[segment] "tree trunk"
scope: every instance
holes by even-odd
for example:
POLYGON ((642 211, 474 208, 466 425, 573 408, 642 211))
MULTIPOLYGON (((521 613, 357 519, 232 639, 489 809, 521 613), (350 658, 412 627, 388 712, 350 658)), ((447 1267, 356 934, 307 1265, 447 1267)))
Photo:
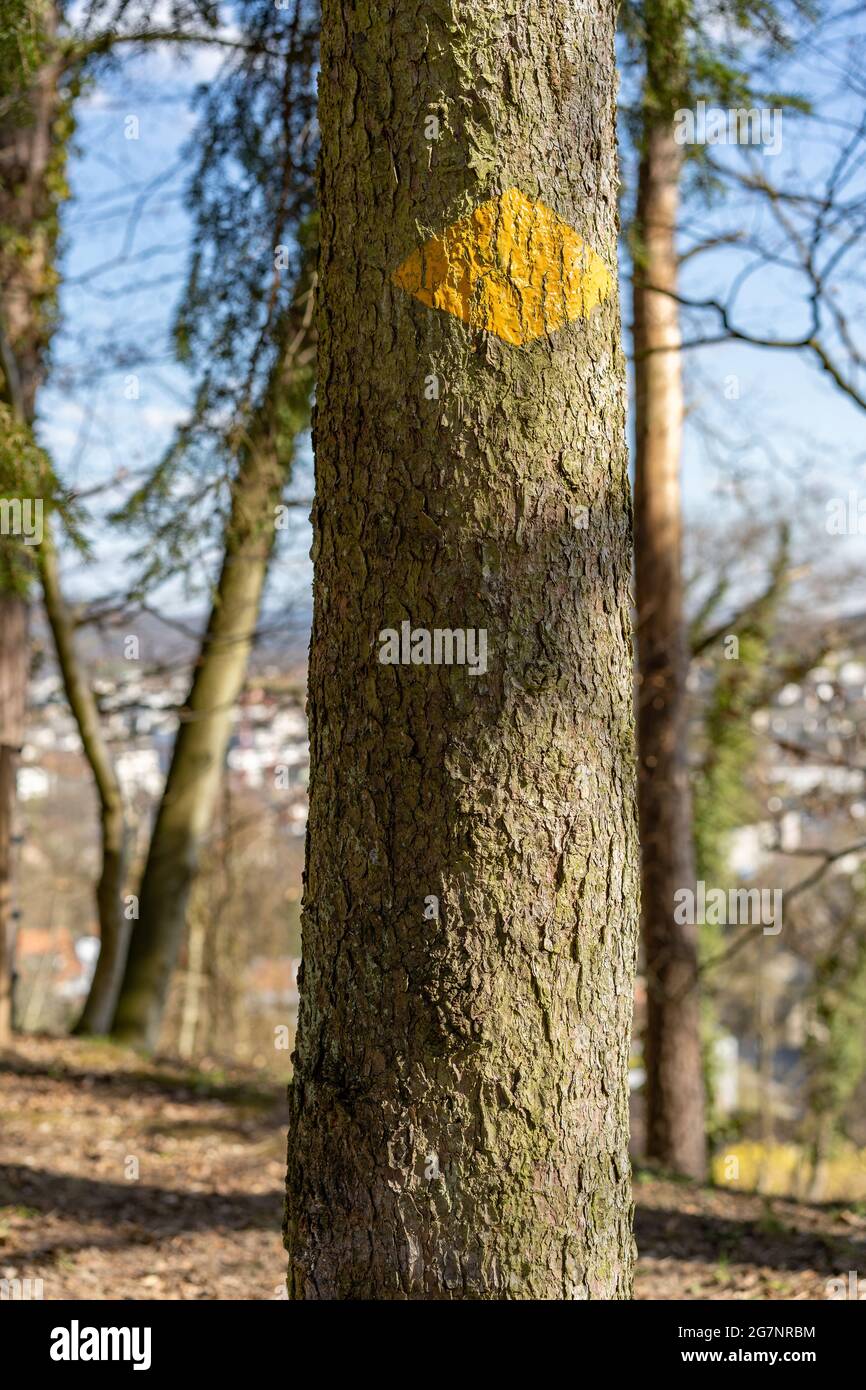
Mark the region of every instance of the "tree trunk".
MULTIPOLYGON (((54 294, 54 261, 57 227, 58 184, 62 183, 65 155, 54 134, 60 105, 59 82, 62 66, 54 55, 33 75, 32 84, 21 102, 5 101, 4 106, 12 112, 0 123, 0 218, 5 234, 0 243, 0 303, 4 340, 2 396, 30 423, 34 417, 36 394, 44 374, 45 356, 56 324, 54 294)), ((34 27, 43 35, 47 53, 58 28, 58 5, 45 2, 34 16, 34 27)), ((11 89, 17 79, 9 75, 11 89)))
POLYGON ((221 779, 234 707, 244 683, 274 531, 274 505, 279 496, 280 471, 273 455, 260 449, 249 453, 236 488, 231 525, 237 540, 227 551, 207 629, 173 751, 168 777, 152 834, 140 892, 140 918, 133 931, 126 969, 112 1032, 120 1041, 155 1047, 171 976, 183 937, 189 893, 210 824, 221 779))
MULTIPOLYGON (((61 71, 59 59, 46 62, 35 78, 28 102, 33 118, 9 124, 0 137, 0 155, 6 188, 15 195, 11 212, 4 209, 3 221, 13 215, 21 237, 0 260, 5 289, 2 305, 5 391, 19 420, 32 424, 47 350, 55 324, 51 293, 55 249, 57 189, 65 161, 65 149, 55 124, 62 105, 58 85, 61 71)), ((102 731, 97 706, 75 650, 74 631, 63 598, 48 517, 43 518, 44 540, 35 553, 47 613, 66 694, 99 797, 102 845, 101 875, 96 894, 101 941, 99 961, 78 1032, 105 1033, 111 1022, 125 958, 129 929, 122 908, 127 836, 121 792, 102 731)), ((57 29, 57 6, 49 3, 41 10, 47 42, 57 29)))
POLYGON ((12 820, 15 802, 15 752, 6 745, 0 745, 0 1047, 7 1046, 11 1038, 13 1025, 13 985, 15 961, 14 924, 11 913, 11 870, 12 820))
POLYGON ((156 1044, 171 977, 183 939, 189 896, 213 815, 231 729, 233 710, 244 683, 275 532, 275 511, 291 466, 293 444, 307 414, 315 350, 312 310, 315 288, 315 275, 305 266, 296 299, 283 327, 285 348, 262 411, 245 440, 233 492, 221 574, 177 737, 149 848, 140 891, 140 919, 134 929, 112 1032, 121 1042, 153 1048, 156 1044))
MULTIPOLYGON (((4 117, 0 125, 0 397, 17 420, 32 422, 37 389, 43 373, 45 352, 53 326, 52 303, 49 280, 53 251, 52 203, 46 180, 52 157, 52 125, 57 115, 57 64, 47 62, 37 74, 24 102, 15 102, 18 73, 11 65, 2 77, 4 117)), ((22 597, 29 571, 30 551, 16 537, 0 539, 0 1043, 11 1030, 13 951, 13 926, 10 916, 11 835, 16 799, 16 763, 23 736, 23 713, 29 657, 25 602, 22 597)), ((57 29, 57 5, 46 3, 32 23, 49 38, 57 29)))
POLYGON ((291 1099, 286 1230, 290 1298, 628 1298, 632 1274, 627 1075, 635 945, 636 886, 629 610, 630 531, 618 307, 610 274, 616 263, 613 8, 599 0, 576 6, 453 3, 446 19, 429 6, 373 11, 333 0, 323 5, 320 362, 315 431, 314 620, 310 660, 311 774, 300 1017, 291 1099), (437 649, 416 638, 417 665, 384 664, 395 653, 381 634, 407 623, 489 639, 487 663, 423 664, 437 649))
POLYGON ((28 651, 27 640, 27 610, 24 601, 14 596, 0 594, 0 1046, 7 1045, 11 1037, 13 1022, 13 987, 15 952, 15 927, 12 912, 13 823, 16 800, 16 767, 23 736, 28 651))
POLYGON ((190 914, 188 937, 188 959, 184 982, 178 1045, 178 1055, 185 1060, 193 1058, 202 1010, 202 998, 206 977, 204 967, 204 955, 207 932, 207 920, 202 910, 193 910, 190 914))
POLYGON ((681 154, 669 125, 649 125, 639 170, 637 221, 638 257, 634 290, 634 339, 636 410, 635 533, 638 668, 638 799, 642 857, 642 916, 647 978, 648 1008, 645 1048, 648 1155, 676 1172, 702 1180, 706 1174, 704 1103, 697 984, 697 927, 674 922, 675 890, 694 886, 694 859, 687 751, 686 679, 688 670, 681 567, 680 463, 683 414, 679 316, 676 301, 661 291, 676 291, 677 271, 675 245, 681 154))
POLYGON ((852 884, 853 895, 849 913, 839 919, 831 946, 814 961, 812 1012, 805 1054, 808 1075, 807 1108, 812 1128, 811 1169, 808 1201, 824 1200, 835 1141, 844 1137, 846 1111, 862 1084, 866 1065, 866 1041, 862 1025, 866 1008, 866 877, 861 870, 852 884))
POLYGON ((78 727, 84 752, 93 776, 100 807, 101 850, 101 872, 96 894, 100 934, 100 952, 89 994, 75 1032, 81 1034, 106 1034, 111 1025, 127 953, 131 925, 124 913, 123 895, 126 873, 129 835, 121 789, 102 729, 99 711, 90 685, 85 678, 75 648, 74 629, 62 595, 53 540, 47 525, 38 558, 44 601, 68 704, 78 727))
POLYGON ((813 1203, 822 1201, 826 1192, 829 1164, 835 1132, 836 1115, 825 1113, 812 1117, 814 1132, 811 1147, 811 1155, 810 1172, 806 1200, 813 1203))

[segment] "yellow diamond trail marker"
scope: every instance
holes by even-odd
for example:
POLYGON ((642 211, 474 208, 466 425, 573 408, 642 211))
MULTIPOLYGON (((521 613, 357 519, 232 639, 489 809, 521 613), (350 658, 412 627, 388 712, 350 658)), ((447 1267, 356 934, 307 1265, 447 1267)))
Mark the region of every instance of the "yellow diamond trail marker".
POLYGON ((566 322, 585 317, 610 294, 612 279, 606 265, 578 233, 545 204, 531 201, 515 187, 478 207, 412 252, 393 274, 394 282, 426 305, 453 314, 471 327, 491 332, 510 344, 520 345, 561 328, 566 322))

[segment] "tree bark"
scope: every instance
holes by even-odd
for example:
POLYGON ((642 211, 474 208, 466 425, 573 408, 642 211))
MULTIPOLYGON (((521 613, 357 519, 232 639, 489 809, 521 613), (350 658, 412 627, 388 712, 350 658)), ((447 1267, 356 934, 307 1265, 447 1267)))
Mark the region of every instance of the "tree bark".
POLYGON ((854 892, 850 910, 834 929, 834 939, 814 962, 812 1013, 805 1052, 808 1080, 806 1107, 812 1130, 809 1201, 824 1200, 834 1144, 844 1136, 844 1121, 847 1108, 862 1083, 866 1066, 862 1021, 866 1004, 866 928, 863 909, 866 904, 866 879, 861 872, 852 885, 854 892))
POLYGON ((322 243, 314 523, 314 615, 309 678, 311 773, 300 1016, 291 1099, 285 1234, 291 1299, 628 1298, 632 1272, 627 1076, 635 942, 636 886, 629 605, 630 525, 616 290, 563 327, 558 298, 569 252, 560 223, 545 248, 546 203, 613 269, 616 263, 613 7, 601 0, 574 5, 454 2, 445 13, 419 4, 377 11, 325 0, 320 86, 322 243), (487 674, 456 664, 383 665, 380 633, 403 623, 488 632, 487 674))
POLYGON ((16 797, 16 768, 23 735, 28 650, 27 639, 27 608, 23 600, 13 595, 0 594, 0 1046, 6 1046, 11 1038, 13 1023, 13 989, 15 950, 15 926, 12 914, 13 826, 16 797))
POLYGON ((169 772, 153 830, 140 890, 139 921, 135 924, 112 1032, 120 1040, 137 1046, 155 1047, 171 976, 183 939, 188 898, 218 794, 235 704, 243 686, 257 620, 262 589, 274 534, 274 512, 282 475, 275 456, 256 448, 248 453, 235 489, 231 527, 236 540, 228 546, 206 633, 174 746, 169 772))
POLYGON ((57 185, 63 178, 63 161, 53 132, 60 105, 59 81, 62 66, 51 46, 58 27, 58 5, 49 1, 41 6, 33 22, 43 35, 49 56, 34 76, 32 86, 21 103, 0 124, 0 222, 7 233, 0 242, 0 297, 4 341, 2 394, 29 423, 33 421, 37 391, 44 375, 46 353, 56 324, 53 273, 57 230, 56 219, 57 185))
MULTIPOLYGON (((16 243, 2 259, 3 280, 2 325, 5 392, 18 419, 32 425, 48 347, 55 324, 51 296, 56 230, 56 185, 62 172, 66 154, 54 128, 61 102, 58 84, 61 74, 61 60, 55 54, 37 72, 28 102, 33 117, 8 124, 0 139, 0 159, 6 191, 15 197, 10 209, 1 202, 4 223, 13 217, 26 252, 16 243)), ((105 1033, 111 1022, 124 963, 129 929, 122 908, 127 836, 121 792, 100 725, 99 711, 75 650, 73 627, 64 603, 48 516, 43 519, 44 540, 34 553, 65 692, 78 729, 99 798, 102 845, 101 873, 96 895, 101 939, 100 958, 78 1031, 105 1033)), ((57 28, 57 6, 46 3, 41 11, 48 52, 57 28)))
POLYGON ((233 710, 244 683, 275 533, 275 514, 291 465, 293 443, 307 413, 315 352, 315 335, 311 320, 316 280, 304 269, 297 298, 283 326, 285 346, 262 412, 245 438, 233 488, 222 569, 177 737, 150 844, 140 889, 139 920, 134 927, 112 1033, 121 1041, 150 1048, 156 1045, 171 978, 183 940, 189 896, 213 816, 231 730, 233 710))
POLYGON ((13 987, 15 954, 14 925, 11 914, 11 862, 12 820, 15 802, 15 752, 7 746, 0 744, 0 1047, 7 1046, 11 1038, 13 1025, 13 987))
POLYGON ((178 1055, 185 1060, 193 1058, 202 1010, 202 999, 206 978, 204 967, 204 955, 207 932, 207 921, 203 911, 191 911, 188 938, 188 960, 185 974, 178 1042, 178 1055))
POLYGON ((81 737, 84 754, 92 773, 100 807, 101 869, 96 895, 100 935, 100 954, 85 1006, 74 1031, 79 1034, 106 1034, 111 1026, 126 959, 131 925, 124 913, 123 892, 126 879, 129 835, 122 792, 102 728, 100 716, 93 690, 84 675, 75 647, 74 630, 60 587, 56 551, 47 521, 38 559, 44 602, 67 700, 81 737))
MULTIPOLYGON (((56 62, 45 62, 20 110, 14 106, 0 123, 0 323, 0 399, 11 406, 14 418, 32 422, 37 389, 43 374, 45 352, 53 325, 49 279, 52 258, 51 201, 45 182, 52 155, 51 131, 58 104, 56 62)), ((13 925, 11 919, 11 835, 15 809, 17 756, 23 737, 23 710, 29 661, 26 607, 23 597, 29 560, 28 550, 16 537, 0 539, 0 1041, 9 1035, 12 1015, 13 925)), ((57 28, 57 8, 47 2, 34 20, 49 38, 57 28)), ((19 74, 10 68, 5 74, 4 97, 11 98, 19 74)))
POLYGON ((642 917, 648 1000, 645 1052, 648 1156, 675 1171, 701 1180, 706 1174, 704 1103, 697 976, 697 927, 674 922, 675 890, 695 886, 687 745, 687 660, 681 565, 680 465, 683 415, 679 314, 673 297, 677 285, 676 234, 681 156, 670 125, 651 123, 645 132, 639 173, 634 298, 634 344, 636 400, 635 529, 638 678, 638 798, 642 859, 642 917))

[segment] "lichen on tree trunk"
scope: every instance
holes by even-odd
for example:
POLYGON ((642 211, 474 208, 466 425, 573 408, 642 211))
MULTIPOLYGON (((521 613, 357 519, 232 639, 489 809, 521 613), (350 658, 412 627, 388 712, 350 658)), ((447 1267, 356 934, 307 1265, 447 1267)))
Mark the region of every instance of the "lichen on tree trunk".
MULTIPOLYGON (((612 6, 600 0, 374 9, 325 0, 320 88, 322 237, 314 524, 314 619, 310 663, 311 775, 300 1016, 290 1124, 286 1230, 290 1298, 628 1298, 632 1271, 627 1079, 637 904, 629 593, 630 526, 617 294, 558 330, 517 345, 414 298, 393 274, 422 243, 509 189, 553 209, 615 273, 617 235, 612 6), (378 633, 407 621, 424 628, 486 629, 490 648, 486 675, 458 665, 383 665, 378 633)), ((492 290, 522 292, 505 252, 492 290)))

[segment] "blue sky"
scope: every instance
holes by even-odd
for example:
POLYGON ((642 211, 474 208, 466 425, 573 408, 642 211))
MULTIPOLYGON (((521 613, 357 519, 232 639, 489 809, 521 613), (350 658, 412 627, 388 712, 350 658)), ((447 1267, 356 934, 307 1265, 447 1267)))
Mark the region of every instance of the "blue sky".
MULTIPOLYGON (((189 404, 190 380, 173 361, 168 333, 183 279, 191 229, 184 207, 183 145, 195 126, 189 101, 196 84, 212 76, 222 59, 218 51, 203 48, 186 54, 183 63, 162 49, 128 59, 121 70, 86 94, 78 109, 79 130, 70 167, 72 196, 63 214, 62 326, 55 343, 53 377, 40 398, 39 431, 67 485, 87 492, 124 470, 135 479, 158 459, 189 404)), ((866 538, 829 538, 825 526, 824 500, 856 488, 866 496, 866 414, 847 401, 806 355, 729 344, 699 349, 688 354, 687 382, 689 413, 683 464, 684 497, 689 518, 718 526, 720 539, 743 510, 789 511, 800 524, 805 544, 830 563, 866 553, 866 538), (736 497, 729 481, 733 470, 744 479, 736 497)), ((866 23, 857 17, 821 41, 787 72, 788 87, 816 95, 834 124, 821 133, 810 122, 784 116, 781 155, 752 154, 782 186, 818 187, 862 106, 850 93, 836 93, 843 37, 854 29, 864 42, 866 23)), ((748 275, 739 298, 737 321, 770 337, 800 332, 804 321, 802 281, 777 266, 748 275)), ((65 556, 67 587, 72 596, 93 595, 124 584, 130 540, 103 524, 104 507, 119 502, 117 489, 92 497, 94 565, 86 566, 76 556, 65 556)), ((690 232, 683 241, 737 229, 765 240, 776 235, 765 208, 751 199, 688 207, 690 232)), ((276 558, 272 602, 307 607, 309 529, 299 508, 296 527, 276 558)), ((683 268, 682 293, 692 298, 725 297, 735 275, 745 270, 749 256, 740 247, 703 254, 683 268)), ((839 277, 839 290, 853 319, 866 307, 856 251, 839 277)), ((296 470, 295 496, 311 495, 311 461, 307 442, 296 470)), ((163 598, 182 606, 187 601, 175 587, 163 598)), ((721 158, 742 162, 743 151, 718 151, 721 158)), ((849 196, 862 189, 863 174, 849 186, 849 196)))
MULTIPOLYGON (((111 528, 103 517, 160 457, 189 409, 192 378, 175 362, 170 337, 172 318, 183 286, 192 229, 183 201, 189 170, 182 148, 196 126, 190 102, 196 87, 216 73, 222 54, 204 47, 178 59, 167 50, 153 50, 125 62, 122 70, 88 92, 77 107, 78 129, 69 169, 71 197, 63 213, 61 328, 54 342, 52 375, 39 403, 39 435, 52 454, 65 485, 83 491, 94 520, 89 532, 96 562, 87 563, 71 553, 65 556, 66 585, 71 596, 102 596, 107 576, 113 588, 121 588, 132 575, 125 561, 137 539, 111 528), (92 491, 115 479, 122 468, 130 480, 101 493, 92 491)), ((276 579, 282 602, 303 596, 310 585, 309 538, 304 509, 299 509, 297 524, 280 549, 276 579)), ((312 495, 312 463, 308 439, 301 448, 292 495, 312 495)), ((179 585, 162 594, 162 606, 189 607, 179 585)))

